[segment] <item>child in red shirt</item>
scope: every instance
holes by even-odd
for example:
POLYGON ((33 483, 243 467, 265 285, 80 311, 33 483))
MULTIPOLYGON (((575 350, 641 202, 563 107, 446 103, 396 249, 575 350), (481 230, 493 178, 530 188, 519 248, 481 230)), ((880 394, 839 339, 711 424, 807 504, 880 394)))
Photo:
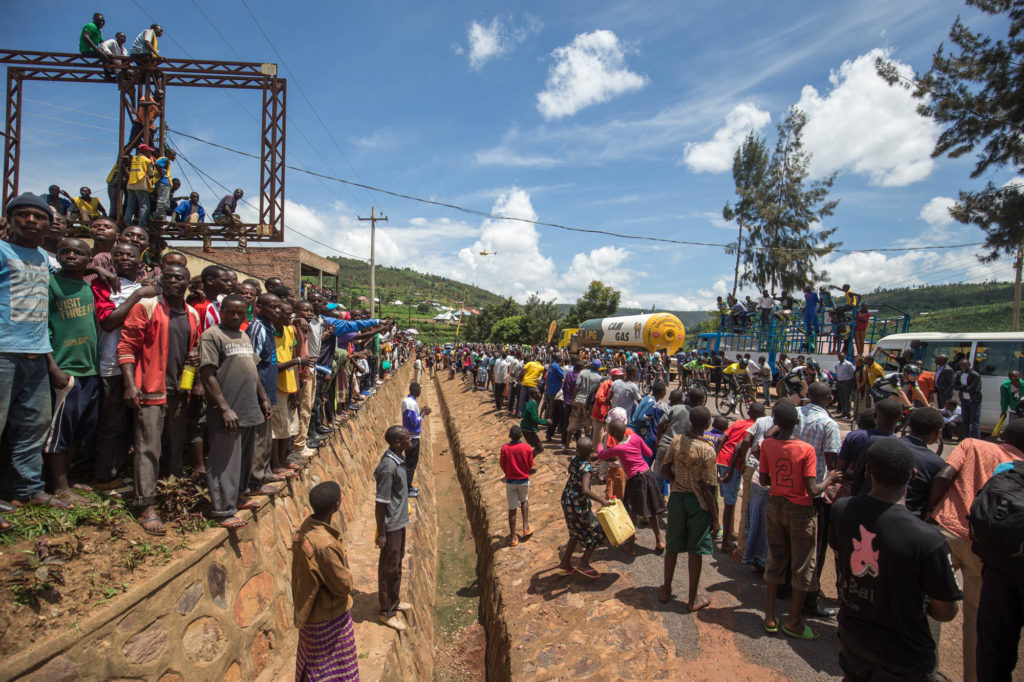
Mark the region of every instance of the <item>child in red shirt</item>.
POLYGON ((505 476, 506 491, 508 504, 508 520, 510 531, 510 546, 518 546, 519 538, 516 533, 516 516, 517 508, 521 508, 523 519, 523 540, 529 538, 533 532, 528 520, 529 509, 528 504, 529 478, 534 462, 533 448, 522 440, 523 433, 520 426, 514 424, 509 431, 510 442, 502 446, 499 461, 500 466, 505 476))
POLYGON ((814 575, 817 531, 817 515, 811 498, 821 493, 841 477, 840 471, 830 471, 821 484, 816 483, 816 454, 812 446, 793 437, 793 430, 800 421, 796 408, 790 400, 778 400, 773 409, 773 419, 778 431, 775 436, 764 439, 761 444, 759 469, 761 486, 770 487, 770 499, 766 515, 767 523, 768 556, 764 576, 767 585, 765 631, 777 632, 779 628, 773 612, 778 586, 784 583, 787 569, 791 570, 792 597, 789 615, 782 627, 784 634, 801 639, 814 639, 818 636, 802 621, 802 610, 807 592, 819 589, 814 575))

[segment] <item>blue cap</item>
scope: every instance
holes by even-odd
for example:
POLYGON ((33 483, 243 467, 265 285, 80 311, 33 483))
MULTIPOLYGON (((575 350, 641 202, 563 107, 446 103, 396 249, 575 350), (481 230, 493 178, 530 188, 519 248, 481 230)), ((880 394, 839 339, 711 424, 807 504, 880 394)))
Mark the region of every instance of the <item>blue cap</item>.
POLYGON ((329 310, 333 310, 338 308, 338 303, 328 303, 325 307, 329 310))
POLYGON ((595 359, 591 361, 591 367, 594 369, 598 369, 602 366, 600 365, 602 364, 600 360, 595 359))

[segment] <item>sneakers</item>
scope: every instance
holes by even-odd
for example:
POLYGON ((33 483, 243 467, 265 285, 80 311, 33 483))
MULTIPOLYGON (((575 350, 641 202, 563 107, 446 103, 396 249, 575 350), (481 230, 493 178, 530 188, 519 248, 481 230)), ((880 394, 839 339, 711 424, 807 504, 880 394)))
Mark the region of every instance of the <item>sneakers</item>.
POLYGON ((418 488, 414 487, 410 487, 408 490, 408 497, 411 498, 418 498, 419 496, 419 492, 418 488))
POLYGON ((412 604, 407 602, 402 601, 397 605, 397 610, 404 613, 412 610, 413 608, 412 604))
POLYGON ((407 626, 398 619, 397 615, 389 617, 381 613, 378 618, 381 623, 399 632, 403 632, 407 630, 407 626))

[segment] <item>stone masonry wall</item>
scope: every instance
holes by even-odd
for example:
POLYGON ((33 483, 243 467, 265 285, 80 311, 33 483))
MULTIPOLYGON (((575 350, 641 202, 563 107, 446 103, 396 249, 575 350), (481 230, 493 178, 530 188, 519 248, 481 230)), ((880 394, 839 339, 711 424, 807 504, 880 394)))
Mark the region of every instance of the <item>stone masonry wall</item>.
MULTIPOLYGON (((373 498, 372 472, 386 446, 382 433, 398 419, 398 408, 411 374, 411 362, 385 383, 355 416, 338 429, 297 477, 252 513, 249 525, 234 535, 217 528, 189 541, 194 549, 177 558, 79 624, 79 628, 0 662, 0 679, 44 681, 138 679, 166 682, 188 680, 261 680, 287 678, 297 642, 290 589, 291 536, 308 513, 308 489, 324 480, 335 480, 342 486, 342 532, 348 545, 357 507, 365 514, 364 498, 373 498)), ((437 554, 435 509, 421 502, 412 532, 418 551, 409 558, 404 589, 427 608, 417 609, 417 626, 400 637, 395 633, 383 640, 384 668, 367 677, 396 680, 432 679, 433 625, 432 620, 437 554)), ((358 557, 364 566, 376 562, 375 557, 358 557)), ((364 624, 357 621, 357 640, 364 624)))
POLYGON ((501 524, 505 519, 492 519, 488 512, 478 480, 460 440, 458 427, 446 400, 441 377, 443 373, 438 372, 435 382, 442 415, 446 427, 454 464, 464 496, 466 509, 477 552, 477 574, 481 587, 480 610, 486 634, 486 679, 492 682, 503 682, 511 678, 511 640, 505 616, 505 609, 500 582, 495 570, 495 549, 491 542, 491 526, 501 524))

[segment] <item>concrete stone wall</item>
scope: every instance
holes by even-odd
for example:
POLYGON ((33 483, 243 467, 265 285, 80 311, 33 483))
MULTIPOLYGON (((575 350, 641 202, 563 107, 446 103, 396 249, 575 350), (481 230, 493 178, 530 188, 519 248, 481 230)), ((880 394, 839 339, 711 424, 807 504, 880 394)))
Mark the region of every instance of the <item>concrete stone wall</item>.
POLYGON ((464 495, 466 509, 477 552, 477 574, 481 588, 480 611, 486 634, 486 658, 487 670, 486 679, 492 682, 502 682, 511 679, 511 641, 500 579, 495 570, 495 548, 491 541, 492 527, 502 523, 505 519, 492 519, 488 512, 478 480, 460 440, 458 425, 446 402, 440 371, 434 381, 458 478, 464 495))
MULTIPOLYGON (((74 630, 0 662, 0 678, 51 682, 71 680, 253 680, 286 679, 293 664, 297 639, 290 591, 291 537, 308 512, 308 489, 324 480, 336 480, 342 487, 342 531, 347 543, 358 511, 363 515, 373 496, 372 472, 386 446, 382 433, 398 419, 398 408, 411 374, 411 362, 380 388, 354 417, 337 430, 296 479, 252 513, 249 525, 234 535, 217 528, 187 540, 193 549, 154 571, 149 578, 100 608, 74 630)), ((431 494, 417 506, 417 523, 410 529, 418 552, 409 557, 404 590, 426 608, 418 609, 416 626, 401 636, 388 630, 374 639, 383 650, 385 662, 373 679, 403 680, 432 678, 433 630, 432 620, 437 556, 436 517, 431 494)), ((420 469, 430 469, 430 456, 423 458, 420 469)), ((375 562, 375 558, 361 557, 364 566, 375 562)))

